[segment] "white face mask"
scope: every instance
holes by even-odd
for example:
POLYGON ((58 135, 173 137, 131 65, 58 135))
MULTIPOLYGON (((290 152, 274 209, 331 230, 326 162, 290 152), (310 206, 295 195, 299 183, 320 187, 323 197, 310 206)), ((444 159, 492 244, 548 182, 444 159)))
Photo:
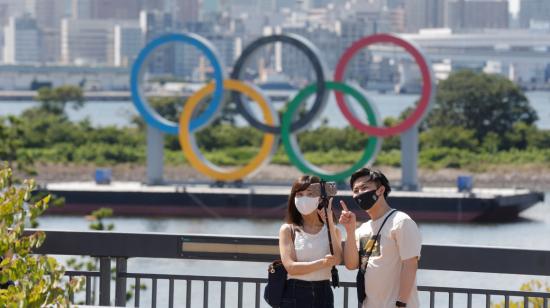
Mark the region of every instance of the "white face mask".
POLYGON ((304 196, 302 197, 295 197, 295 204, 297 209, 302 215, 306 215, 310 214, 317 209, 319 198, 317 197, 308 197, 304 196))

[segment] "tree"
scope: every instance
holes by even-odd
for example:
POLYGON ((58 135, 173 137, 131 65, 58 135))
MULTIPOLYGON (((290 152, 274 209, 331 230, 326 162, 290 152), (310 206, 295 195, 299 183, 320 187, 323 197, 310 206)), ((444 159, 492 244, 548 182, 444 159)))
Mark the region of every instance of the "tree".
POLYGON ((80 87, 69 85, 66 85, 51 89, 53 88, 44 87, 39 89, 37 97, 35 99, 42 103, 41 109, 47 112, 57 114, 64 114, 65 108, 67 103, 72 102, 74 109, 78 109, 82 107, 84 103, 84 98, 82 89, 80 87))
POLYGON ((80 289, 84 280, 80 278, 73 278, 63 283, 64 269, 54 258, 41 255, 33 255, 32 250, 41 246, 46 236, 44 232, 38 231, 31 234, 25 233, 25 224, 36 224, 36 219, 47 209, 50 197, 45 197, 36 202, 30 202, 31 194, 34 188, 34 181, 26 181, 20 186, 12 186, 12 173, 11 169, 0 166, 0 255, 4 256, 0 264, 0 284, 5 285, 12 283, 6 288, 0 289, 0 307, 43 307, 47 306, 68 307, 70 295, 80 289))
POLYGON ((439 127, 459 126, 469 130, 474 130, 476 139, 481 142, 488 133, 494 133, 500 136, 510 131, 516 123, 523 122, 528 125, 532 125, 538 118, 536 111, 531 107, 528 100, 520 88, 509 80, 501 76, 487 74, 464 70, 451 74, 448 79, 439 83, 437 92, 435 105, 427 120, 430 128, 439 127))
POLYGON ((0 161, 5 161, 11 169, 18 168, 16 169, 22 172, 31 175, 35 175, 34 162, 31 156, 24 152, 19 151, 24 147, 24 128, 21 120, 13 116, 10 116, 6 118, 0 117, 0 161))

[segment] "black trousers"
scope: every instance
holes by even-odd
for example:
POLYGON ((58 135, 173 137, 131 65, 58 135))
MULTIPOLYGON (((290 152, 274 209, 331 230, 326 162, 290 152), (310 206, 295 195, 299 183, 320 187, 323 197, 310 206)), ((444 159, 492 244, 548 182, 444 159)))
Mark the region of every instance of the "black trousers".
POLYGON ((306 281, 293 279, 289 279, 286 284, 281 305, 281 308, 334 308, 334 302, 333 293, 332 291, 329 280, 319 281, 306 281))

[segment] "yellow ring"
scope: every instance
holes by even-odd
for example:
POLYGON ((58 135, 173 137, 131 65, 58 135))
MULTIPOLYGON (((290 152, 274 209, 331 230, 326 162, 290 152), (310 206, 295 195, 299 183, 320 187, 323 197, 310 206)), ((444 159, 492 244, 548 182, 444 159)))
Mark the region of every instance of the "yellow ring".
MULTIPOLYGON (((262 144, 259 152, 250 162, 241 168, 231 170, 223 169, 214 165, 202 157, 196 143, 194 136, 189 129, 191 118, 194 110, 200 101, 207 95, 213 92, 216 84, 210 83, 197 92, 188 99, 184 107, 179 120, 179 140, 183 153, 190 164, 197 170, 203 174, 217 180, 226 181, 238 180, 244 178, 261 167, 268 162, 269 157, 274 153, 276 142, 276 137, 272 134, 266 133, 263 138, 262 144)), ((266 124, 271 125, 275 125, 276 118, 274 117, 267 101, 260 93, 250 86, 240 81, 239 80, 224 80, 224 89, 234 90, 246 95, 254 101, 259 104, 266 124)))

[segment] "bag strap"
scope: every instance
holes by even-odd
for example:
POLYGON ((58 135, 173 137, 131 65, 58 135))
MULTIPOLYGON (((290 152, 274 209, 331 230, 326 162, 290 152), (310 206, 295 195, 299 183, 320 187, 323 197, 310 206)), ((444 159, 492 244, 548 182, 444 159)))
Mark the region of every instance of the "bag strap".
POLYGON ((294 247, 295 235, 295 229, 293 224, 289 224, 290 228, 292 243, 293 241, 293 245, 294 247))
POLYGON ((366 266, 368 265, 368 261, 372 253, 372 252, 376 245, 380 235, 382 229, 385 224, 389 218, 394 213, 398 211, 399 210, 393 209, 392 209, 390 213, 386 216, 383 222, 379 228, 377 233, 374 239, 374 242, 370 249, 367 253, 367 259, 365 263, 365 268, 361 267, 360 270, 363 272, 367 271, 366 270, 366 266))
MULTIPOLYGON (((326 223, 327 225, 328 236, 330 252, 333 256, 334 252, 331 235, 330 232, 330 228, 329 223, 327 206, 322 206, 324 207, 326 223)), ((322 179, 320 187, 321 187, 321 197, 322 201, 320 202, 328 202, 328 197, 326 192, 325 185, 326 182, 322 179)))
MULTIPOLYGON (((324 203, 323 207, 324 209, 325 217, 327 228, 329 247, 331 255, 334 255, 334 251, 333 246, 330 229, 328 211, 328 206, 329 198, 327 194, 325 186, 326 182, 322 179, 320 183, 321 193, 321 202, 324 203)), ((339 280, 338 271, 337 269, 334 265, 331 270, 331 274, 332 278, 331 280, 333 288, 338 287, 339 287, 339 280)))

